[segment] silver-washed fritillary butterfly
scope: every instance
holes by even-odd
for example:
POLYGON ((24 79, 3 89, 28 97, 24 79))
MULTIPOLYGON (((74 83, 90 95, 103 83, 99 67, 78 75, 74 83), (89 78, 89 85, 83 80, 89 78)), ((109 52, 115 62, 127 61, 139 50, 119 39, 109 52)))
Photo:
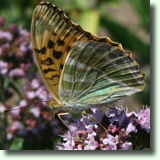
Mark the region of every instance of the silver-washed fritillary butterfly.
POLYGON ((52 109, 57 109, 72 112, 77 112, 86 110, 92 107, 101 107, 125 97, 141 91, 145 88, 144 75, 139 70, 139 65, 132 57, 132 53, 123 50, 121 43, 112 42, 108 37, 100 38, 84 30, 78 25, 74 24, 61 10, 54 5, 46 2, 41 2, 36 8, 33 14, 31 29, 33 50, 37 65, 42 78, 53 97, 48 104, 52 109))

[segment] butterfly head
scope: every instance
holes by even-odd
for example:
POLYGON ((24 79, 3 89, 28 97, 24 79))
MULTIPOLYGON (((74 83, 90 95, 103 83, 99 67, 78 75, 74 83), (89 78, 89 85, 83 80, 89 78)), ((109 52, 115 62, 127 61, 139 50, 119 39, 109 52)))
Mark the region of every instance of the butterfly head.
POLYGON ((50 108, 54 110, 59 108, 60 106, 60 104, 56 102, 54 98, 45 103, 50 107, 50 108))

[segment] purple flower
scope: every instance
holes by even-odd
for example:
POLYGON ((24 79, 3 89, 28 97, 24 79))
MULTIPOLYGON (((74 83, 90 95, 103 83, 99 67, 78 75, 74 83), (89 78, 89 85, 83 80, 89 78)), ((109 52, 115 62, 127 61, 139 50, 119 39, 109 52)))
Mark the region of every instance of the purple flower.
POLYGON ((27 134, 27 130, 24 128, 18 130, 18 134, 22 136, 26 136, 27 134))
POLYGON ((38 107, 35 107, 31 108, 31 111, 36 118, 38 118, 40 115, 40 108, 38 107))
POLYGON ((39 80, 38 80, 34 78, 35 79, 32 79, 31 83, 33 88, 35 89, 39 87, 40 85, 39 80))
POLYGON ((107 137, 108 138, 103 139, 103 144, 106 145, 103 150, 117 150, 117 144, 119 143, 118 139, 118 135, 117 134, 114 138, 112 135, 108 134, 107 137))
POLYGON ((49 98, 47 99, 52 99, 53 97, 49 92, 47 96, 49 98))
POLYGON ((30 33, 26 31, 28 30, 22 29, 21 25, 19 28, 19 32, 20 36, 25 36, 29 34, 30 33))
POLYGON ((0 60, 0 74, 5 75, 8 71, 8 63, 3 61, 4 60, 0 60))
POLYGON ((9 41, 11 41, 13 37, 13 35, 11 33, 0 30, 0 39, 5 39, 9 41))
POLYGON ((5 112, 3 111, 7 109, 6 108, 4 105, 0 105, 0 112, 2 113, 5 112))
MULTIPOLYGON (((71 149, 76 150, 98 150, 96 149, 105 150, 132 150, 132 148, 136 148, 136 143, 133 142, 136 141, 141 141, 143 146, 145 139, 142 139, 141 134, 139 134, 142 130, 138 127, 141 125, 146 128, 149 128, 147 123, 144 124, 144 119, 148 122, 150 114, 150 112, 149 111, 141 112, 137 115, 135 112, 127 113, 126 109, 121 108, 121 109, 114 107, 112 110, 111 108, 109 113, 108 114, 108 118, 103 118, 103 121, 106 119, 107 121, 108 126, 105 126, 107 131, 108 131, 108 135, 104 130, 103 127, 96 122, 91 117, 97 118, 100 122, 102 120, 102 116, 105 116, 99 111, 99 107, 98 109, 92 109, 93 113, 92 115, 88 116, 81 115, 83 116, 80 120, 73 124, 69 125, 72 135, 72 140, 74 145, 70 145, 71 137, 68 130, 65 134, 61 136, 66 143, 59 143, 57 147, 61 150, 71 149), (94 122, 91 121, 93 120, 94 122)), ((145 135, 143 136, 147 138, 150 135, 145 135)), ((100 123, 105 124, 105 122, 100 123)))
POLYGON ((12 125, 11 128, 13 131, 18 129, 22 129, 23 127, 19 121, 15 121, 12 125))
POLYGON ((11 70, 9 73, 9 77, 11 78, 16 77, 20 77, 25 75, 24 71, 20 68, 18 68, 11 70))
POLYGON ((36 95, 35 91, 28 91, 27 93, 27 97, 28 99, 32 99, 36 97, 36 95))
POLYGON ((22 107, 28 106, 27 105, 27 103, 25 99, 24 99, 20 101, 19 105, 22 107))
POLYGON ((109 144, 118 144, 119 143, 118 139, 118 135, 117 134, 114 138, 112 135, 108 134, 107 135, 107 139, 106 137, 103 141, 103 144, 106 144, 104 145, 109 144))
POLYGON ((80 144, 78 144, 77 148, 73 149, 76 150, 82 150, 82 147, 84 147, 80 144))
POLYGON ((81 125, 82 128, 86 128, 86 126, 90 125, 92 123, 92 125, 97 122, 92 122, 90 121, 89 117, 82 115, 83 116, 81 120, 80 121, 82 122, 81 125))
POLYGON ((139 114, 138 115, 138 119, 140 123, 141 127, 142 128, 146 130, 148 134, 149 132, 150 134, 150 108, 145 109, 147 110, 141 110, 139 114))
POLYGON ((112 123, 117 122, 118 124, 118 126, 119 128, 124 126, 124 125, 128 124, 129 120, 127 116, 126 117, 126 113, 124 109, 122 108, 123 109, 119 109, 115 107, 111 108, 113 109, 109 109, 110 111, 108 115, 109 118, 110 116, 110 123, 114 124, 112 123))
MULTIPOLYGON (((76 125, 77 124, 72 123, 67 127, 69 127, 72 134, 72 140, 76 141, 78 139, 76 138, 78 135, 78 129, 76 125)), ((71 140, 71 136, 69 132, 69 131, 66 132, 68 133, 62 136, 64 141, 70 141, 71 140)))
POLYGON ((116 117, 119 115, 119 109, 116 107, 112 107, 114 108, 109 108, 108 118, 109 116, 109 118, 116 117))
POLYGON ((117 150, 117 146, 114 144, 109 144, 111 145, 107 145, 103 148, 101 149, 104 150, 117 150))
POLYGON ((7 139, 9 140, 13 138, 13 134, 11 133, 7 133, 7 139))
POLYGON ((132 150, 132 143, 130 142, 126 142, 122 144, 119 146, 123 149, 121 150, 132 150))
POLYGON ((101 122, 104 114, 101 109, 102 108, 93 108, 91 109, 93 113, 92 116, 99 122, 101 122))
POLYGON ((13 34, 18 34, 19 31, 17 26, 14 24, 10 24, 8 28, 9 31, 13 34))
POLYGON ((14 116, 18 116, 20 112, 20 108, 19 110, 20 106, 17 106, 12 109, 14 110, 11 110, 11 112, 14 116))
POLYGON ((99 147, 99 143, 96 141, 95 141, 94 137, 90 138, 89 140, 85 140, 84 143, 84 144, 88 144, 84 147, 84 150, 94 150, 99 147))
POLYGON ((116 125, 110 124, 108 128, 110 129, 113 134, 119 129, 115 126, 116 125))
POLYGON ((70 141, 65 142, 67 143, 63 143, 63 146, 65 147, 59 146, 56 147, 60 150, 73 150, 75 145, 74 141, 73 140, 71 144, 70 141))
POLYGON ((22 51, 24 53, 28 52, 27 51, 27 41, 26 43, 25 41, 21 43, 20 46, 20 51, 22 51))
POLYGON ((129 123, 127 127, 126 132, 133 132, 137 133, 137 129, 136 129, 135 125, 134 125, 131 123, 129 123))
POLYGON ((38 99, 41 99, 43 101, 49 100, 47 99, 48 97, 47 96, 48 94, 45 86, 42 86, 37 89, 39 90, 36 90, 36 96, 40 98, 38 99))

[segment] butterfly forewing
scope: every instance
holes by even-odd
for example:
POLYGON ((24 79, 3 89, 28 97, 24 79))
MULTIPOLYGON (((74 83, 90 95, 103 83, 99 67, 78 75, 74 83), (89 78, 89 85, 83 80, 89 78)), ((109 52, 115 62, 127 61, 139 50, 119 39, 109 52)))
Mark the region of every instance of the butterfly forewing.
POLYGON ((72 101, 81 104, 102 104, 107 104, 125 97, 125 96, 134 94, 134 93, 142 91, 145 87, 145 84, 143 80, 144 76, 139 70, 138 63, 134 61, 130 54, 121 49, 117 47, 112 46, 108 44, 94 42, 92 41, 88 41, 86 42, 77 42, 72 49, 68 58, 65 65, 64 72, 62 75, 62 79, 60 83, 60 94, 62 101, 68 102, 72 101))
POLYGON ((88 37, 78 30, 72 27, 70 21, 67 22, 67 19, 63 12, 53 5, 44 2, 37 6, 34 12, 32 20, 32 24, 31 28, 32 34, 32 43, 34 51, 35 58, 42 77, 48 89, 55 99, 60 103, 60 98, 58 92, 60 75, 63 68, 64 63, 69 50, 70 50, 76 41, 80 39, 80 40, 85 41, 89 39, 88 37))

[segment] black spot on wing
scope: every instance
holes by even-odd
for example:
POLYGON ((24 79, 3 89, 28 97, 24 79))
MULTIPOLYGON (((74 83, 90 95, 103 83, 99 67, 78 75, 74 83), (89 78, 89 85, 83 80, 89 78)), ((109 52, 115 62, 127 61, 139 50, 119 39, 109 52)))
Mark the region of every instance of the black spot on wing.
POLYGON ((61 64, 60 67, 62 70, 64 65, 62 64, 61 64))
POLYGON ((34 49, 36 53, 38 53, 45 54, 46 48, 47 47, 43 47, 43 48, 39 50, 40 49, 34 48, 34 49))
POLYGON ((54 42, 50 40, 49 40, 48 44, 48 48, 53 48, 54 44, 54 42))
POLYGON ((46 74, 51 71, 52 71, 52 72, 57 70, 49 68, 48 69, 44 69, 43 72, 46 74))
POLYGON ((43 61, 44 60, 41 60, 41 64, 48 65, 53 65, 53 63, 52 59, 48 57, 47 59, 43 61))
POLYGON ((47 47, 43 47, 41 50, 41 53, 44 54, 45 54, 46 48, 47 47))
POLYGON ((59 84, 57 83, 50 86, 55 86, 59 84))
POLYGON ((40 50, 36 48, 34 48, 34 49, 36 53, 40 53, 40 50))
POLYGON ((56 59, 60 59, 62 55, 62 52, 61 51, 57 51, 53 50, 53 55, 56 59))
MULTIPOLYGON (((60 78, 59 75, 53 75, 51 78, 47 77, 47 79, 53 80, 53 78, 58 77, 56 78, 60 78)), ((55 83, 55 85, 56 85, 56 84, 55 83)))
POLYGON ((65 44, 63 40, 59 39, 58 40, 58 45, 63 46, 65 44))
POLYGON ((67 48, 67 51, 68 53, 71 48, 69 45, 67 48))

